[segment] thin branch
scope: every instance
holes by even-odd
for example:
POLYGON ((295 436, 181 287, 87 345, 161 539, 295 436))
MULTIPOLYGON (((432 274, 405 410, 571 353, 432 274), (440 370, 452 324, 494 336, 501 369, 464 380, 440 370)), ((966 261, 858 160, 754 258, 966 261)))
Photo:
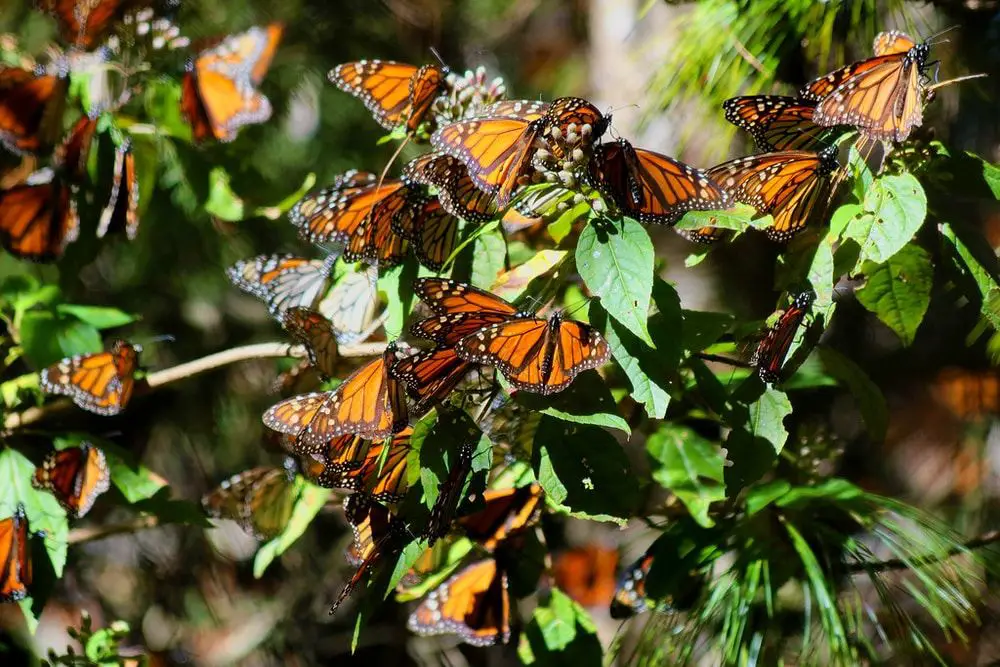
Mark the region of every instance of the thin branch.
POLYGON ((68 532, 67 540, 68 544, 79 544, 94 541, 121 534, 132 533, 142 530, 159 526, 159 518, 154 515, 142 515, 125 522, 114 524, 75 528, 68 532))
MULTIPOLYGON (((306 356, 305 349, 301 346, 278 342, 270 342, 244 346, 229 349, 147 375, 144 382, 136 385, 136 393, 143 393, 186 378, 237 362, 255 359, 288 357, 301 358, 306 356)), ((7 416, 2 427, 6 431, 12 431, 35 423, 67 410, 74 405, 69 399, 63 399, 38 407, 34 407, 7 416)), ((380 354, 386 349, 386 342, 375 342, 341 346, 338 350, 341 357, 360 357, 380 354)))
POLYGON ((751 368, 752 366, 747 362, 740 359, 709 353, 699 352, 692 355, 704 361, 717 362, 740 368, 751 368))
POLYGON ((875 573, 910 569, 915 566, 930 565, 964 553, 970 550, 987 546, 1000 541, 1000 530, 994 530, 982 534, 966 542, 962 545, 949 550, 945 554, 929 555, 907 561, 900 559, 891 559, 883 561, 850 563, 846 570, 851 573, 875 573))

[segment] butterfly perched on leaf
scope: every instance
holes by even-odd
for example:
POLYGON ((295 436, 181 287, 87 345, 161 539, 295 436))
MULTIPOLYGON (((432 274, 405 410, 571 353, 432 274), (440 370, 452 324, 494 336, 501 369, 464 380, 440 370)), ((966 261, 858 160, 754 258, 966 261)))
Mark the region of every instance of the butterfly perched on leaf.
POLYGON ((875 139, 900 142, 906 140, 913 128, 922 124, 924 100, 928 82, 925 74, 930 46, 926 43, 917 43, 907 35, 900 33, 881 33, 875 40, 874 49, 877 53, 874 57, 847 65, 807 84, 799 93, 801 98, 817 102, 812 121, 821 126, 849 125, 858 128, 863 135, 875 139))
POLYGON ((833 196, 834 174, 841 170, 837 157, 837 146, 829 146, 818 153, 807 151, 786 151, 767 153, 735 159, 711 168, 707 173, 736 201, 754 207, 760 215, 773 215, 773 223, 764 231, 769 239, 779 242, 787 241, 828 209, 833 196))
POLYGON ((624 139, 596 147, 589 165, 589 175, 592 185, 614 201, 623 212, 645 223, 674 224, 685 212, 695 210, 720 210, 729 207, 729 197, 707 173, 664 155, 643 149, 637 149, 624 139))
POLYGON ((72 518, 81 518, 89 512, 97 498, 110 489, 110 473, 104 453, 97 447, 84 441, 81 445, 51 452, 36 470, 32 483, 35 488, 50 491, 72 518))
POLYGON ((412 631, 420 635, 455 634, 468 644, 481 647, 507 643, 510 639, 510 606, 507 570, 493 558, 486 558, 465 566, 428 594, 410 615, 406 626, 412 631))
POLYGON ((780 315, 774 325, 770 327, 756 348, 749 364, 756 369, 761 380, 766 383, 775 383, 780 379, 782 367, 800 325, 804 320, 815 298, 815 293, 809 291, 798 294, 780 315))
POLYGON ((198 54, 190 64, 182 80, 181 110, 191 126, 194 140, 198 142, 211 139, 227 142, 232 141, 243 126, 265 122, 271 117, 272 109, 269 100, 257 90, 269 68, 284 28, 276 23, 263 27, 255 26, 244 32, 224 37, 220 42, 198 54))
POLYGON ((645 581, 653 561, 653 554, 649 550, 624 570, 618 580, 610 608, 610 616, 615 619, 623 619, 634 615, 643 613, 649 609, 648 600, 646 596, 645 581))
POLYGON ((439 347, 434 349, 418 352, 401 359, 393 365, 390 371, 393 377, 406 386, 408 391, 417 401, 413 411, 419 414, 435 403, 440 402, 450 395, 471 370, 472 364, 459 357, 454 347, 439 347))
POLYGON ((262 255, 238 262, 227 270, 227 276, 236 287, 264 301, 271 315, 280 321, 287 310, 296 307, 313 308, 326 292, 329 278, 336 256, 332 255, 323 260, 311 260, 287 254, 283 255, 262 255))
POLYGON ((817 150, 825 147, 828 130, 812 122, 816 103, 789 97, 766 95, 733 97, 723 103, 726 120, 750 134, 760 152, 769 152, 791 150, 817 150))
POLYGON ((246 531, 260 540, 270 539, 280 534, 287 527, 299 495, 299 487, 291 470, 287 466, 282 468, 270 467, 258 467, 240 473, 223 482, 214 490, 204 495, 201 500, 204 510, 210 517, 234 520, 246 531))
POLYGON ((96 235, 100 238, 110 232, 124 232, 129 240, 134 240, 137 235, 139 227, 139 184, 136 177, 135 160, 130 141, 126 141, 116 149, 111 195, 108 202, 101 214, 96 235))
POLYGON ((12 516, 0 520, 0 603, 15 602, 26 598, 33 579, 33 573, 30 544, 29 523, 23 506, 18 504, 12 516))
POLYGON ((69 78, 42 72, 13 67, 0 66, 0 142, 16 153, 35 152, 56 142, 62 130, 62 118, 69 78))
POLYGON ((263 422, 270 429, 293 436, 305 447, 320 446, 336 436, 352 434, 371 440, 384 438, 405 429, 409 418, 403 387, 387 372, 396 359, 396 348, 391 344, 382 355, 357 370, 334 390, 296 396, 277 403, 264 413, 263 422))
MULTIPOLYGON (((579 98, 564 97, 544 106, 540 115, 530 112, 514 115, 485 116, 456 122, 439 129, 432 135, 431 142, 437 150, 450 155, 464 164, 473 183, 485 193, 491 195, 497 208, 506 208, 517 188, 528 183, 533 160, 540 145, 544 144, 549 154, 557 160, 565 157, 561 140, 569 134, 571 128, 585 138, 583 145, 596 141, 607 129, 608 119, 587 101, 579 98)), ((491 110, 511 111, 494 105, 491 110)))
POLYGON ((33 174, 23 183, 5 190, 0 190, 0 243, 6 251, 19 258, 35 262, 50 262, 60 258, 69 244, 78 238, 80 222, 71 186, 60 174, 47 169, 33 174))
POLYGON ((389 131, 403 125, 409 133, 415 132, 428 116, 434 101, 445 90, 447 70, 435 65, 425 65, 420 67, 392 61, 374 60, 364 60, 341 64, 330 71, 327 78, 338 87, 361 100, 379 124, 389 131))
POLYGON ((44 393, 66 395, 79 407, 94 413, 107 416, 117 415, 125 409, 132 395, 135 383, 134 374, 138 368, 138 357, 141 347, 119 339, 113 342, 110 350, 94 354, 79 355, 65 359, 43 370, 40 375, 40 386, 44 393))

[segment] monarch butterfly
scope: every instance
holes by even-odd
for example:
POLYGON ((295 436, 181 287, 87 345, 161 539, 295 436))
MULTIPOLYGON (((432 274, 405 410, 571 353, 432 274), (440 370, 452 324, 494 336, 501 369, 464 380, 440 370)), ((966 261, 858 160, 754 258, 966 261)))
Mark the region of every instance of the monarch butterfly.
POLYGON ((427 595, 409 617, 407 625, 410 630, 421 635, 456 634, 466 643, 482 647, 508 642, 510 638, 510 607, 507 572, 492 558, 471 563, 464 567, 427 595))
POLYGON ((33 487, 52 492, 62 507, 74 518, 80 518, 89 512, 98 496, 110 489, 110 472, 103 452, 88 442, 83 442, 80 446, 54 451, 48 455, 36 470, 33 480, 33 487))
POLYGON ((71 188, 62 178, 46 169, 31 175, 26 182, 0 192, 0 245, 16 257, 35 262, 49 262, 61 257, 67 246, 79 237, 79 219, 75 201, 71 196, 71 188))
POLYGON ((134 387, 134 374, 138 366, 138 356, 143 348, 119 339, 114 341, 109 351, 67 358, 43 370, 40 375, 40 386, 45 393, 68 395, 77 406, 94 413, 107 416, 116 415, 125 409, 131 397, 134 387))
POLYGON ((437 188, 437 198, 444 210, 453 215, 471 222, 486 222, 496 217, 499 213, 492 197, 477 188, 463 163, 450 155, 436 152, 431 152, 415 159, 406 165, 403 176, 404 180, 437 188))
POLYGON ((219 487, 202 497, 202 506, 210 517, 234 520, 246 531, 260 540, 270 539, 281 533, 288 524, 298 496, 298 487, 289 466, 281 468, 269 467, 258 467, 240 473, 221 483, 219 487))
POLYGON ((616 587, 616 572, 619 558, 617 550, 606 548, 596 544, 590 544, 585 546, 570 549, 562 552, 553 560, 553 577, 557 586, 571 598, 583 606, 588 607, 609 605, 613 600, 616 587))
POLYGON ((420 263, 434 271, 440 271, 454 250, 458 234, 459 220, 453 215, 444 210, 438 199, 429 197, 418 207, 408 207, 395 216, 392 222, 392 228, 395 233, 412 243, 416 257, 420 263))
POLYGON ((51 14, 57 19, 60 35, 63 41, 82 49, 90 49, 98 45, 107 34, 123 17, 126 12, 151 4, 151 0, 41 0, 38 4, 39 8, 51 14))
POLYGON ((736 201, 753 206, 760 215, 772 215, 775 221, 764 232, 773 241, 784 242, 806 227, 811 219, 824 211, 832 195, 832 175, 841 168, 837 160, 837 146, 830 146, 817 153, 802 151, 786 151, 762 154, 736 159, 711 168, 708 172, 736 201))
POLYGON ((317 485, 329 488, 356 488, 353 484, 341 484, 342 480, 341 475, 349 471, 358 470, 364 463, 370 442, 353 435, 338 436, 321 446, 302 447, 292 435, 283 435, 280 441, 282 447, 287 451, 300 456, 300 470, 305 477, 317 485))
POLYGON ((124 231, 129 240, 134 240, 138 232, 139 224, 138 210, 139 198, 139 185, 136 178, 134 157, 130 142, 126 141, 116 152, 112 188, 110 198, 100 217, 97 232, 99 239, 109 232, 124 231))
POLYGON ((624 570, 618 581, 610 607, 610 616, 615 619, 623 619, 647 611, 648 606, 645 588, 645 580, 653 561, 653 555, 648 550, 646 553, 624 570))
POLYGON ((446 85, 446 70, 434 65, 415 66, 391 61, 373 60, 344 63, 329 71, 328 79, 342 90, 360 99, 382 127, 391 130, 403 124, 409 132, 415 132, 427 115, 435 101, 446 85))
POLYGON ((67 175, 71 181, 78 182, 83 179, 85 174, 87 158, 97 129, 98 119, 83 115, 74 125, 67 137, 56 149, 54 157, 54 164, 67 175))
POLYGON ((756 367, 760 379, 766 383, 774 383, 779 380, 783 364, 799 327, 816 297, 810 290, 796 296, 789 307, 783 312, 773 327, 769 329, 758 345, 750 361, 751 367, 756 367))
POLYGON ((299 443, 307 447, 320 445, 339 435, 354 434, 369 440, 381 439, 404 429, 408 422, 408 414, 403 388, 388 372, 396 357, 395 345, 390 345, 381 356, 357 370, 333 391, 307 394, 293 397, 277 403, 263 414, 263 423, 270 429, 297 437, 299 443))
POLYGON ((500 100, 485 107, 478 117, 487 117, 510 116, 530 121, 541 118, 550 107, 550 103, 536 100, 500 100))
POLYGON ((916 44, 911 38, 900 33, 893 35, 884 33, 875 40, 874 49, 878 55, 834 71, 807 84, 800 93, 801 97, 818 102, 812 119, 819 126, 850 125, 857 127, 863 135, 879 140, 903 141, 908 137, 912 129, 922 123, 923 101, 926 85, 925 69, 930 48, 927 43, 916 44))
POLYGON ((62 116, 68 82, 68 78, 15 67, 0 67, 0 142, 16 153, 35 152, 56 141, 62 129, 62 116))
POLYGON ((566 136, 571 125, 581 128, 587 126, 591 128, 586 136, 588 142, 598 139, 607 128, 608 119, 587 101, 577 98, 559 98, 546 107, 544 113, 536 118, 534 113, 515 115, 475 118, 450 124, 436 131, 431 138, 431 143, 438 150, 448 154, 465 164, 471 179, 480 190, 492 196, 497 207, 504 208, 510 203, 514 190, 525 183, 537 148, 544 142, 557 159, 562 156, 557 142, 551 143, 544 140, 566 136))
POLYGON ((438 278, 423 278, 416 281, 414 287, 415 294, 437 315, 415 323, 410 330, 413 335, 444 345, 453 346, 467 336, 488 326, 504 322, 517 317, 528 317, 528 314, 518 311, 514 306, 486 291, 448 279, 438 278))
POLYGON ((377 267, 368 267, 364 270, 349 273, 341 277, 318 306, 320 312, 330 319, 338 344, 348 344, 361 340, 371 333, 373 326, 377 327, 380 319, 375 314, 379 302, 377 286, 377 267))
POLYGON ((199 142, 211 138, 226 142, 232 141, 242 126, 265 122, 270 118, 272 110, 269 100, 257 90, 268 69, 281 37, 284 28, 275 22, 265 27, 253 27, 242 33, 226 36, 218 44, 201 52, 188 67, 182 81, 181 109, 191 126, 194 139, 199 142))
POLYGON ((239 261, 227 270, 227 275, 231 282, 241 290, 264 301, 271 315, 280 320, 288 309, 295 307, 313 308, 325 292, 329 275, 337 256, 331 255, 324 260, 310 260, 286 254, 282 255, 262 255, 246 260, 239 261))
POLYGON ((523 530, 537 519, 542 497, 542 490, 540 484, 532 483, 521 487, 505 489, 491 489, 483 492, 483 507, 472 514, 458 519, 457 523, 471 539, 480 543, 488 552, 493 553, 499 544, 512 535, 523 530))
POLYGON ((32 583, 33 575, 29 538, 29 524, 23 505, 18 504, 13 515, 0 521, 0 603, 15 602, 25 598, 32 583))
POLYGON ((335 376, 337 372, 339 355, 336 336, 332 323, 316 311, 303 307, 293 307, 286 310, 282 317, 282 326, 299 342, 305 346, 310 362, 317 368, 324 377, 329 378, 335 376))
POLYGON ((813 122, 815 103, 788 97, 764 95, 731 98, 723 103, 726 120, 750 134, 760 152, 792 150, 814 150, 823 148, 826 144, 823 140, 827 131, 813 122))
POLYGON ((355 527, 355 543, 348 552, 348 559, 352 564, 357 563, 355 572, 331 607, 329 613, 334 614, 339 607, 350 595, 367 572, 383 558, 402 549, 403 545, 401 538, 406 534, 405 525, 389 511, 364 494, 354 494, 348 498, 344 505, 345 513, 349 522, 355 527))
POLYGON ((455 349, 459 356, 465 360, 494 366, 504 374, 511 386, 518 390, 545 395, 556 393, 566 388, 580 372, 600 366, 610 359, 610 347, 600 334, 588 325, 571 320, 566 320, 557 312, 547 319, 533 318, 521 318, 489 326, 459 341, 455 349))
POLYGON ((337 243, 346 245, 343 257, 347 262, 366 261, 388 268, 397 264, 406 256, 409 241, 394 231, 391 225, 396 217, 405 214, 418 215, 424 200, 398 179, 386 179, 379 185, 374 174, 352 171, 338 177, 333 185, 307 196, 295 205, 289 215, 290 221, 300 229, 300 234, 313 243, 337 243))
MULTIPOLYGON (((352 466, 358 459, 357 454, 350 460, 351 466, 343 466, 338 470, 337 466, 330 463, 332 459, 328 456, 323 470, 313 478, 314 483, 325 488, 337 488, 355 491, 384 503, 400 502, 405 496, 408 489, 407 466, 407 459, 411 450, 410 439, 413 430, 408 427, 394 436, 388 445, 379 442, 370 444, 358 466, 352 466)), ((356 450, 353 445, 344 450, 345 454, 350 454, 352 449, 356 450)))
POLYGON ((688 210, 717 210, 729 207, 729 197, 706 173, 664 155, 643 149, 636 149, 626 140, 620 139, 615 142, 598 146, 589 164, 589 174, 593 185, 612 200, 625 212, 646 223, 673 224, 688 210))
POLYGON ((418 414, 425 412, 428 407, 448 396, 469 372, 471 364, 458 356, 453 347, 443 347, 437 349, 420 352, 399 360, 391 369, 391 374, 406 386, 410 393, 417 401, 413 411, 418 414))
POLYGON ((452 521, 460 503, 467 478, 471 470, 472 459, 476 446, 474 441, 465 441, 459 447, 457 454, 450 463, 448 475, 443 482, 439 485, 437 498, 431 510, 431 515, 424 533, 431 547, 439 539, 445 536, 451 528, 452 521))

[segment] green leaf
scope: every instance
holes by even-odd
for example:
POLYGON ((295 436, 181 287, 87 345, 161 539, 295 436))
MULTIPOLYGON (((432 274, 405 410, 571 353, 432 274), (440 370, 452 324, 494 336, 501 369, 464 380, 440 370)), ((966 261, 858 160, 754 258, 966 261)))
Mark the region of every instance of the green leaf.
POLYGON ((574 224, 579 220, 587 217, 592 213, 590 201, 584 200, 570 207, 559 215, 546 229, 547 233, 552 237, 554 241, 558 244, 570 233, 574 224))
POLYGON ((618 442, 607 432, 594 426, 580 426, 561 421, 549 416, 543 416, 535 433, 532 465, 537 479, 547 494, 549 502, 577 517, 625 523, 637 504, 639 490, 627 458, 618 442))
POLYGON ((567 389, 550 396, 543 396, 526 392, 518 392, 517 401, 532 411, 548 415, 564 421, 587 425, 601 426, 618 429, 628 435, 632 432, 626 420, 617 413, 617 405, 606 384, 596 371, 585 371, 579 375, 567 389))
POLYGON ((190 142, 192 137, 191 129, 183 117, 181 111, 181 86, 176 80, 166 77, 151 77, 144 87, 144 104, 147 115, 155 125, 158 133, 178 138, 190 142))
POLYGON ((412 309, 414 298, 413 285, 417 275, 418 267, 415 262, 406 262, 382 273, 378 280, 378 291, 385 295, 387 303, 386 312, 385 330, 392 340, 404 333, 406 320, 412 309))
POLYGON ((857 241, 861 248, 861 256, 858 262, 869 260, 879 263, 886 261, 907 244, 924 222, 927 209, 925 192, 916 178, 909 174, 885 176, 875 180, 871 187, 867 189, 862 207, 862 214, 848 223, 844 236, 857 241))
POLYGON ((995 199, 1000 200, 1000 166, 989 162, 979 156, 967 151, 965 155, 981 165, 983 180, 995 199))
MULTIPOLYGON (((411 438, 411 443, 419 460, 419 474, 424 496, 424 504, 428 509, 432 508, 437 500, 441 485, 446 482, 453 467, 456 463, 460 447, 469 443, 477 443, 472 455, 471 472, 466 483, 468 489, 473 477, 484 478, 492 463, 492 443, 481 431, 465 412, 451 410, 447 411, 439 409, 437 419, 422 427, 419 439, 411 438)), ((413 435, 418 435, 416 426, 413 435)), ((469 494, 464 492, 463 497, 469 494)))
POLYGON ((807 279, 816 295, 814 307, 818 309, 826 309, 832 302, 835 279, 834 264, 834 254, 833 249, 839 235, 828 232, 820 241, 816 247, 807 272, 807 279))
POLYGON ((254 577, 259 579, 273 560, 285 552, 303 533, 326 503, 333 491, 319 487, 307 482, 302 477, 297 477, 295 482, 299 487, 300 491, 288 524, 281 534, 260 547, 254 559, 254 577))
MULTIPOLYGON (((6 276, 0 283, 0 304, 9 304, 13 306, 22 300, 28 298, 39 290, 40 284, 38 280, 32 276, 27 274, 15 274, 6 276)), ((31 304, 21 307, 22 310, 28 308, 31 304)))
POLYGON ((230 186, 230 177, 223 167, 214 167, 209 174, 209 195, 204 207, 207 213, 226 221, 235 222, 243 220, 245 213, 244 201, 233 192, 230 186))
POLYGON ((471 275, 471 284, 477 287, 489 290, 496 281, 498 275, 504 269, 506 254, 506 243, 502 231, 497 227, 487 232, 483 232, 475 239, 474 246, 471 275))
POLYGON ((646 448, 654 463, 652 476, 660 485, 674 493, 688 509, 694 519, 703 527, 711 527, 715 523, 707 514, 712 503, 726 498, 724 476, 725 458, 717 445, 702 438, 689 428, 672 425, 665 425, 648 437, 646 448))
MULTIPOLYGON (((968 280, 964 282, 974 284, 982 300, 982 312, 999 330, 997 312, 990 306, 989 299, 998 287, 997 259, 992 249, 982 237, 967 229, 944 223, 940 227, 943 238, 950 243, 954 250, 953 263, 956 269, 968 280)), ((972 292, 970 287, 965 291, 972 292)))
POLYGON ((33 463, 16 450, 7 447, 0 451, 0 519, 12 516, 18 506, 23 504, 31 533, 44 532, 44 545, 56 577, 61 577, 66 561, 68 528, 68 522, 66 514, 52 494, 35 489, 31 484, 36 468, 33 463))
POLYGON ((544 666, 589 667, 600 667, 602 663, 602 649, 593 620, 587 611, 558 588, 553 588, 547 601, 535 608, 533 615, 522 636, 518 648, 518 656, 523 664, 544 666))
POLYGON ((47 366, 67 356, 97 352, 102 349, 101 336, 96 328, 71 316, 58 316, 48 311, 30 311, 24 314, 21 323, 21 341, 25 354, 36 368, 47 366))
POLYGON ((736 231, 741 231, 748 227, 750 223, 758 214, 754 207, 743 204, 737 204, 732 208, 727 210, 713 211, 687 211, 675 225, 676 230, 697 230, 703 227, 711 227, 736 231))
POLYGON ((112 482, 130 504, 151 498, 167 485, 167 481, 140 464, 131 464, 127 462, 127 458, 114 448, 105 444, 100 444, 100 447, 105 454, 109 468, 112 482))
POLYGON ((844 384, 854 398, 866 424, 872 441, 878 443, 884 440, 888 423, 888 408, 884 397, 879 389, 861 368, 848 358, 827 347, 819 347, 818 351, 826 371, 832 376, 844 384))
POLYGON ((850 203, 838 207, 831 216, 829 232, 836 238, 839 238, 847 227, 854 219, 862 214, 862 207, 858 204, 854 203, 850 203))
POLYGON ((83 322, 101 330, 119 327, 135 322, 138 318, 115 308, 70 304, 56 304, 56 313, 72 316, 83 322))
POLYGON ((792 413, 792 408, 789 400, 784 392, 768 386, 758 399, 749 406, 749 431, 753 436, 762 438, 770 443, 774 449, 775 454, 780 454, 788 437, 788 432, 784 424, 784 419, 792 413))
POLYGON ((753 486, 747 491, 745 499, 748 516, 752 516, 781 498, 792 488, 790 483, 786 480, 776 480, 769 482, 753 486))
POLYGON ((855 292, 858 301, 868 310, 873 313, 899 336, 905 347, 911 345, 930 302, 933 279, 933 265, 930 255, 917 245, 908 244, 883 264, 867 263, 861 267, 866 276, 866 284, 855 292))
POLYGON ((730 330, 735 320, 733 314, 703 311, 682 310, 683 321, 681 343, 682 348, 693 353, 702 351, 716 342, 726 333, 730 330))
POLYGON ((603 218, 595 218, 582 231, 576 247, 576 261, 579 272, 588 288, 601 302, 603 308, 637 337, 650 346, 654 345, 647 328, 647 318, 652 294, 654 249, 646 230, 635 220, 623 218, 619 227, 611 221, 603 218))
POLYGON ((839 478, 832 478, 816 484, 792 487, 776 501, 779 507, 793 507, 797 505, 804 505, 807 501, 820 500, 830 503, 849 500, 865 495, 864 491, 849 481, 839 478))

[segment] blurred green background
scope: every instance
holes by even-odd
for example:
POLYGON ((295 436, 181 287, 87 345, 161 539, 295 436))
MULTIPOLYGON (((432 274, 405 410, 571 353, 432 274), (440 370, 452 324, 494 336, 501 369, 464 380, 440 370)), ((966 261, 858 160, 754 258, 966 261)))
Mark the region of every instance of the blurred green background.
MULTIPOLYGON (((270 123, 244 128, 234 143, 178 148, 178 162, 193 193, 207 193, 211 168, 223 167, 248 208, 277 204, 315 173, 319 186, 351 167, 379 172, 396 146, 375 144, 383 133, 360 103, 326 82, 326 72, 337 63, 365 58, 433 62, 432 47, 455 71, 482 65, 506 81, 510 97, 549 99, 562 94, 585 96, 614 114, 614 133, 704 167, 749 150, 717 110, 722 98, 756 92, 791 93, 808 79, 849 60, 867 56, 874 33, 895 26, 923 36, 953 24, 948 43, 935 49, 943 78, 984 71, 992 77, 941 89, 924 125, 953 150, 968 149, 994 161, 1000 158, 1000 117, 996 107, 1000 53, 1000 9, 996 2, 783 1, 660 3, 631 0, 426 0, 234 1, 223 3, 183 2, 171 18, 193 40, 276 20, 286 23, 284 37, 262 89, 275 107, 270 123)), ((65 646, 65 628, 86 608, 100 625, 120 617, 132 624, 134 644, 148 647, 162 664, 504 664, 517 662, 513 649, 484 652, 437 639, 416 639, 405 630, 406 608, 389 602, 369 624, 356 655, 349 655, 354 622, 349 607, 332 619, 325 612, 345 576, 342 554, 349 533, 340 515, 321 515, 302 540, 258 581, 251 576, 254 541, 232 525, 210 531, 172 526, 108 538, 71 549, 67 571, 34 639, 23 635, 13 606, 0 607, 0 625, 37 648, 65 646)), ((285 219, 251 218, 235 223, 214 219, 170 183, 171 172, 160 168, 158 185, 144 207, 137 241, 92 239, 99 204, 83 210, 83 233, 58 266, 28 266, 29 273, 58 282, 71 302, 114 306, 142 317, 124 333, 136 341, 169 334, 175 341, 147 345, 143 365, 153 371, 241 344, 279 339, 280 331, 262 306, 227 282, 224 267, 253 254, 283 251, 310 253, 285 219)), ((995 522, 1000 441, 996 428, 968 427, 934 396, 932 381, 943 366, 987 367, 985 343, 956 347, 977 317, 934 301, 914 348, 904 356, 888 332, 860 307, 843 307, 834 335, 840 348, 853 351, 887 393, 894 417, 884 453, 850 449, 857 432, 857 409, 835 394, 815 406, 848 445, 847 476, 942 512, 970 534, 995 522)), ((269 389, 280 364, 260 359, 179 382, 136 402, 115 420, 88 419, 81 412, 65 425, 107 436, 137 454, 147 466, 169 481, 175 496, 193 500, 233 473, 281 459, 264 445, 260 413, 276 399, 269 389)), ((746 316, 764 317, 774 305, 771 275, 776 249, 759 239, 716 252, 695 270, 682 268, 689 247, 668 230, 650 230, 687 308, 722 308, 746 316)), ((545 528, 556 544, 620 547, 626 562, 646 548, 652 534, 640 525, 624 531, 567 520, 545 528)), ((0 31, 15 36, 18 50, 42 58, 54 37, 54 24, 20 0, 3 0, 0 31)), ((964 664, 1000 659, 995 623, 955 659, 964 664)), ((995 248, 1000 242, 1000 212, 956 204, 956 213, 982 228, 995 248)), ((131 515, 111 502, 99 502, 85 524, 115 523, 131 515)), ((594 610, 606 646, 621 630, 602 607, 594 610)), ((164 76, 180 77, 184 54, 162 63, 164 76)), ((26 267, 2 254, 0 277, 26 267)))

